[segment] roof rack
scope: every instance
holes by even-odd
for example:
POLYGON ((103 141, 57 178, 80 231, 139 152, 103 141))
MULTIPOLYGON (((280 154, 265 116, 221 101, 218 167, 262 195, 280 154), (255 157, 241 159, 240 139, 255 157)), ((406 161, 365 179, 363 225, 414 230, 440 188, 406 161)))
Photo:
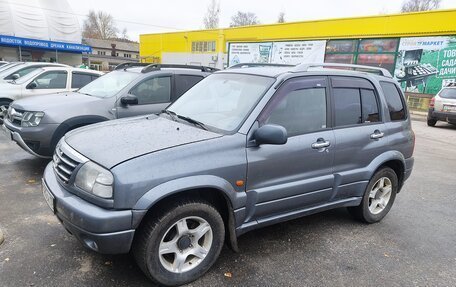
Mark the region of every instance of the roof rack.
POLYGON ((125 69, 133 67, 147 66, 151 64, 150 63, 146 63, 132 62, 127 62, 117 65, 114 69, 114 70, 118 70, 125 69))
POLYGON ((309 70, 309 68, 320 67, 325 67, 329 68, 333 67, 342 68, 350 68, 356 71, 357 70, 365 72, 375 73, 386 77, 392 78, 392 76, 390 72, 384 68, 376 67, 361 65, 348 64, 334 63, 301 63, 303 64, 296 65, 292 72, 305 72, 309 70))
POLYGON ((237 68, 241 68, 258 67, 294 67, 294 65, 285 64, 267 63, 240 63, 229 67, 228 69, 237 68))
POLYGON ((159 70, 162 68, 173 68, 192 69, 199 70, 203 72, 214 72, 220 70, 215 68, 206 66, 189 65, 175 64, 149 64, 140 71, 143 73, 145 73, 153 71, 159 70))

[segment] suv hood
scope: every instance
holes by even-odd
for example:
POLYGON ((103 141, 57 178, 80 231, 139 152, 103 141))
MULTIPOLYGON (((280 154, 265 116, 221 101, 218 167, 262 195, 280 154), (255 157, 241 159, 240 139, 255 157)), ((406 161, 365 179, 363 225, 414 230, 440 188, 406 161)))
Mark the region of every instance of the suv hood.
POLYGON ((53 109, 59 110, 63 107, 72 107, 76 104, 90 105, 90 103, 101 100, 98 98, 89 96, 75 92, 63 92, 51 94, 34 96, 21 99, 15 101, 12 105, 15 109, 23 110, 28 111, 45 111, 53 109))
POLYGON ((70 132, 65 137, 65 142, 84 156, 97 163, 107 168, 111 168, 118 164, 133 158, 146 154, 178 146, 219 137, 223 135, 200 129, 183 123, 174 121, 154 115, 140 117, 109 121, 80 128, 70 132))

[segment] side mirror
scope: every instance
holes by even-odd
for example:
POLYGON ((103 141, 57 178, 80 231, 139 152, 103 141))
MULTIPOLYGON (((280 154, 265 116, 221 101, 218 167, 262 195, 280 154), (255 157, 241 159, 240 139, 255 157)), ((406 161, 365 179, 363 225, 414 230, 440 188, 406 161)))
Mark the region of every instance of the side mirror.
POLYGON ((20 76, 19 74, 13 74, 11 77, 12 80, 16 80, 21 77, 20 76))
POLYGON ((27 89, 35 89, 37 87, 37 83, 34 81, 30 83, 29 83, 27 87, 27 89))
POLYGON ((284 127, 277 125, 267 124, 257 129, 254 133, 253 137, 257 145, 269 144, 276 145, 282 145, 286 143, 288 138, 286 129, 284 127))
POLYGON ((124 105, 137 105, 138 103, 138 98, 136 96, 132 95, 126 95, 128 96, 123 96, 121 99, 121 103, 124 105))

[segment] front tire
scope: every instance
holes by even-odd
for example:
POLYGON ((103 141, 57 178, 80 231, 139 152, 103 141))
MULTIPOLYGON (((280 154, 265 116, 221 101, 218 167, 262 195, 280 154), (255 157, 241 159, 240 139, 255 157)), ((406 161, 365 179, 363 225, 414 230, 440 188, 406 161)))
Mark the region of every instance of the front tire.
POLYGON ((369 182, 360 205, 355 207, 349 207, 348 210, 355 218, 366 223, 373 223, 381 221, 386 216, 393 204, 398 190, 398 180, 397 175, 394 170, 388 167, 384 167, 375 173, 369 182))
POLYGON ((437 121, 438 120, 432 119, 427 119, 427 125, 431 127, 434 127, 436 125, 437 121))
POLYGON ((141 228, 133 246, 133 253, 140 268, 151 280, 160 285, 171 286, 181 285, 195 280, 209 270, 218 257, 223 246, 225 235, 225 229, 223 220, 218 211, 208 203, 202 202, 184 202, 174 206, 160 216, 148 220, 141 228))

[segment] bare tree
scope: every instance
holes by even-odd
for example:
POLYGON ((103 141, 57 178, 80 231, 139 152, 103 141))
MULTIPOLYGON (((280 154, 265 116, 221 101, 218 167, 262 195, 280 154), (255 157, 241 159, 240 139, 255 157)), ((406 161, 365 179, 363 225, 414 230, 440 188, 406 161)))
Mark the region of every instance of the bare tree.
POLYGON ((249 12, 244 12, 238 11, 236 14, 231 17, 231 20, 230 27, 246 26, 259 24, 259 22, 255 13, 249 12))
POLYGON ((283 12, 280 12, 278 18, 277 23, 283 23, 287 22, 285 20, 285 12, 281 11, 283 12))
POLYGON ((124 27, 120 35, 120 38, 127 40, 129 40, 127 28, 125 27, 124 27))
POLYGON ((206 29, 214 29, 219 27, 220 11, 220 2, 216 0, 211 0, 210 4, 208 5, 206 14, 204 18, 204 25, 206 29))
POLYGON ((101 11, 95 12, 94 10, 90 10, 86 20, 84 21, 83 28, 83 37, 85 38, 108 39, 117 37, 118 29, 112 16, 105 12, 101 11))
POLYGON ((442 0, 406 0, 402 3, 401 12, 403 13, 410 12, 425 11, 437 9, 440 7, 441 1, 442 0))

